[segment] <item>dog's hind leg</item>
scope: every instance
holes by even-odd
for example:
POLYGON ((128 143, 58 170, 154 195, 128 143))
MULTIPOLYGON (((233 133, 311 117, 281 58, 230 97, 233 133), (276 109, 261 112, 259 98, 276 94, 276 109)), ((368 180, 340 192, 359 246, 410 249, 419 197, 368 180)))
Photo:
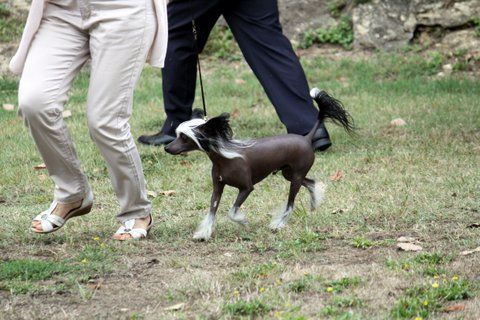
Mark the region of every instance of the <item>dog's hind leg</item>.
POLYGON ((310 196, 310 203, 311 211, 314 211, 318 206, 318 205, 322 203, 324 199, 324 193, 325 185, 322 183, 308 178, 304 178, 302 184, 302 185, 308 189, 310 196))
MULTIPOLYGON (((292 176, 291 179, 286 178, 291 181, 290 189, 289 194, 287 205, 285 210, 281 213, 273 217, 269 227, 273 230, 277 230, 281 229, 285 226, 288 219, 294 208, 294 202, 295 198, 298 193, 303 181, 304 177, 296 177, 292 176)), ((285 171, 284 174, 285 177, 285 171)))
POLYGON ((205 217, 197 228, 196 232, 194 234, 193 238, 196 240, 203 240, 205 241, 209 239, 213 231, 215 219, 216 214, 218 207, 223 191, 225 184, 218 181, 214 179, 214 189, 212 194, 211 201, 210 211, 205 217))
POLYGON ((253 186, 251 186, 244 189, 240 189, 236 200, 234 204, 230 210, 228 215, 231 220, 242 225, 246 225, 247 221, 243 213, 240 213, 239 210, 240 207, 254 189, 253 186))

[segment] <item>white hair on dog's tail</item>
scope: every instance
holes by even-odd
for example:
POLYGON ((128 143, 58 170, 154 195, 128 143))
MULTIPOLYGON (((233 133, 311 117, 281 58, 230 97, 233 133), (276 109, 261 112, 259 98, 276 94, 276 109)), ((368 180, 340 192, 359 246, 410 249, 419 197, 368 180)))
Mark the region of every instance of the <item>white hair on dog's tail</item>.
POLYGON ((311 98, 314 99, 320 96, 321 92, 321 90, 320 89, 315 87, 311 89, 310 94, 311 98))

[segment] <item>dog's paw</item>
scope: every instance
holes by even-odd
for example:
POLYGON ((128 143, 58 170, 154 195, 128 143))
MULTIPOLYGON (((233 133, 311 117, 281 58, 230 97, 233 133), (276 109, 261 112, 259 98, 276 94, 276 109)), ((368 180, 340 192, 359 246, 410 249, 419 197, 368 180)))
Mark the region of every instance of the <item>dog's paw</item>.
POLYGON ((195 232, 193 236, 193 239, 197 241, 207 241, 209 240, 211 235, 208 235, 202 232, 195 232))
POLYGON ((230 215, 229 216, 229 217, 231 221, 241 225, 244 226, 245 226, 249 223, 248 222, 246 218, 243 214, 238 214, 234 216, 230 215))
POLYGON ((278 231, 282 229, 286 226, 286 224, 283 220, 277 221, 279 220, 275 220, 271 222, 269 228, 274 232, 278 231))

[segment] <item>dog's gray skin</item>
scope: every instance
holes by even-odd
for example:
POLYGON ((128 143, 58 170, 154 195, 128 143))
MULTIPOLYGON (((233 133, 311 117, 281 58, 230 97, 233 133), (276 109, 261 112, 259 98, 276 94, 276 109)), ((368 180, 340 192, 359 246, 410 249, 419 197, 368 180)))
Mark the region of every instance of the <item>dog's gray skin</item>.
POLYGON ((315 158, 312 146, 312 138, 319 125, 327 118, 342 126, 349 132, 353 130, 352 120, 339 101, 331 97, 323 91, 314 88, 311 93, 312 97, 317 103, 319 107, 318 120, 310 132, 305 136, 290 134, 257 139, 246 142, 239 142, 232 139, 232 132, 228 122, 228 114, 221 115, 192 128, 191 133, 197 141, 177 130, 177 138, 165 147, 166 152, 175 155, 194 150, 202 150, 208 155, 213 165, 212 169, 213 191, 211 199, 210 211, 198 228, 193 238, 200 240, 208 240, 212 233, 215 216, 225 185, 233 186, 240 190, 232 208, 229 213, 229 217, 234 221, 241 224, 247 223, 244 216, 239 213, 239 208, 254 189, 254 185, 266 178, 269 174, 281 171, 283 175, 291 183, 286 209, 271 220, 270 227, 274 230, 283 228, 290 214, 293 210, 295 198, 301 186, 306 187, 311 195, 311 210, 315 209, 320 201, 315 181, 306 176, 312 166, 315 158))

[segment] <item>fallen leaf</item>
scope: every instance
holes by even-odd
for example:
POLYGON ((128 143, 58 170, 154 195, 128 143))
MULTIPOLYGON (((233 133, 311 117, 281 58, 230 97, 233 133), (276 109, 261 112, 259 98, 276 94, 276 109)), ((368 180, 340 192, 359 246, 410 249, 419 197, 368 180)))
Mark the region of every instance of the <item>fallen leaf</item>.
POLYGON ((174 305, 173 305, 169 307, 164 308, 165 311, 173 311, 182 309, 185 305, 185 303, 179 303, 174 305))
POLYGON ((478 252, 480 252, 480 247, 478 247, 472 250, 467 250, 460 253, 460 254, 465 256, 468 255, 478 252))
POLYGON ((233 119, 238 118, 238 117, 240 113, 238 109, 234 109, 231 114, 231 118, 233 119))
POLYGON ((6 111, 13 111, 15 108, 16 107, 12 104, 3 104, 3 109, 6 111))
POLYGON ((417 242, 415 238, 408 236, 402 236, 397 239, 397 242, 403 242, 412 243, 417 242))
POLYGON ((342 179, 343 177, 343 172, 340 170, 337 171, 333 174, 330 176, 330 180, 333 181, 338 181, 342 179))
POLYGON ((224 256, 228 257, 232 257, 232 253, 231 252, 227 252, 223 254, 225 255, 224 256))
POLYGON ((103 279, 99 279, 98 281, 87 285, 90 289, 95 290, 99 290, 102 285, 104 281, 103 279))
POLYGON ((180 163, 180 165, 185 166, 189 165, 190 164, 189 161, 185 160, 181 160, 180 163))
POLYGON ((171 196, 177 193, 177 191, 175 190, 164 190, 166 191, 161 191, 161 194, 167 196, 171 196))
POLYGON ((123 312, 127 312, 131 309, 125 308, 120 308, 120 311, 123 312))
POLYGON ((403 251, 421 251, 422 249, 422 247, 421 246, 410 243, 404 243, 402 242, 397 244, 397 248, 403 251))
POLYGON ((149 196, 155 198, 159 195, 157 193, 153 191, 147 190, 147 196, 149 196))
POLYGON ((40 174, 39 176, 38 174, 38 179, 41 181, 45 181, 46 180, 48 176, 44 174, 40 174))
POLYGON ((340 208, 341 209, 335 209, 335 210, 330 213, 332 214, 337 214, 345 212, 345 210, 340 208))
POLYGON ((235 81, 236 84, 241 85, 245 84, 246 82, 246 81, 240 78, 237 78, 235 81))
POLYGON ((2 197, 0 197, 0 203, 6 203, 6 199, 2 197))
POLYGON ((389 123, 393 126, 405 126, 407 124, 406 121, 401 118, 398 118, 394 119, 389 123))
POLYGON ((463 311, 465 309, 465 305, 461 304, 456 304, 458 305, 454 305, 446 307, 442 310, 445 312, 450 312, 463 311))
POLYGON ((467 228, 480 228, 480 223, 474 223, 469 225, 468 224, 467 228))
POLYGON ((63 118, 67 118, 72 116, 72 112, 70 110, 66 110, 62 112, 63 118))
POLYGON ((47 168, 45 164, 43 163, 38 165, 37 165, 33 167, 35 170, 43 170, 47 168))

